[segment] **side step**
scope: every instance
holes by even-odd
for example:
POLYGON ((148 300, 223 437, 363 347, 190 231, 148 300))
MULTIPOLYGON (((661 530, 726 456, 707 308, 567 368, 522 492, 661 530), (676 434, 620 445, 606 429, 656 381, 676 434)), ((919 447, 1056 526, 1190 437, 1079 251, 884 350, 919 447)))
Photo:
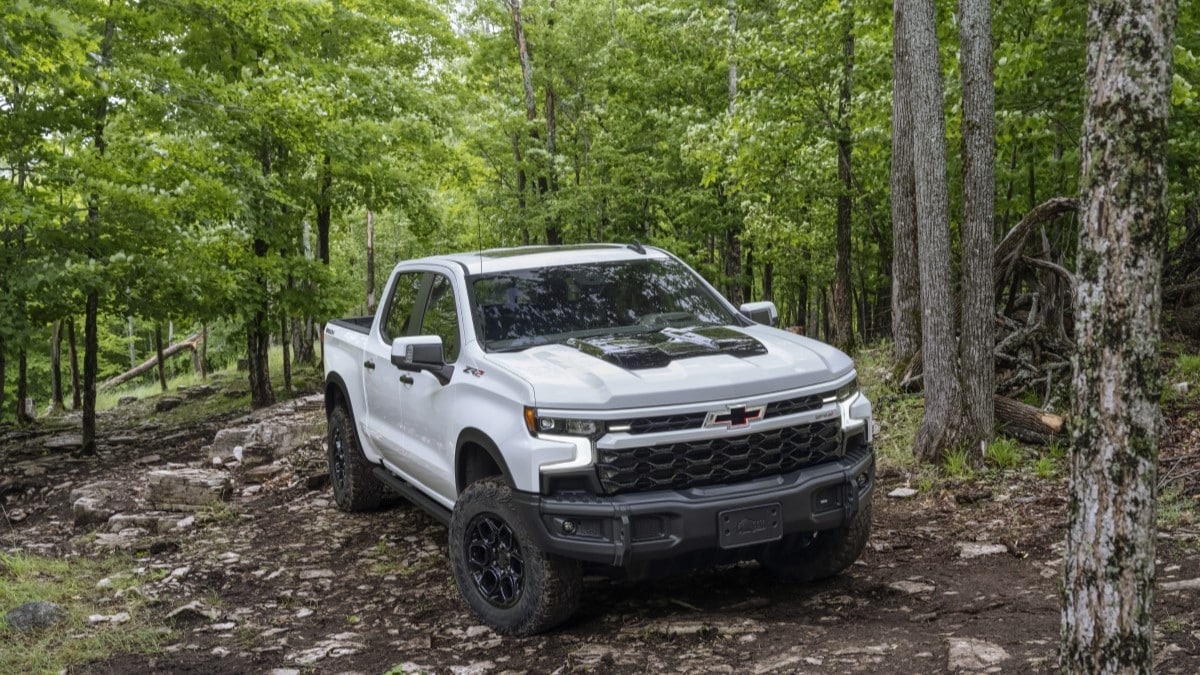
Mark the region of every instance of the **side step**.
POLYGON ((372 474, 390 488, 446 526, 450 524, 451 511, 428 497, 408 483, 381 467, 375 467, 372 474))

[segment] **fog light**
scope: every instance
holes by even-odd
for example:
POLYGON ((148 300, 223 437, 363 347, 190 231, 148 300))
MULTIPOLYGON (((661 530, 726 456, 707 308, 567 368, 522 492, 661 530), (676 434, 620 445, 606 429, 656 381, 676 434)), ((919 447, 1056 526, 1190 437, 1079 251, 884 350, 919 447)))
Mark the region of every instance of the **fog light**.
POLYGON ((562 524, 562 531, 566 534, 570 535, 575 533, 577 529, 577 526, 575 522, 571 520, 565 520, 562 524))

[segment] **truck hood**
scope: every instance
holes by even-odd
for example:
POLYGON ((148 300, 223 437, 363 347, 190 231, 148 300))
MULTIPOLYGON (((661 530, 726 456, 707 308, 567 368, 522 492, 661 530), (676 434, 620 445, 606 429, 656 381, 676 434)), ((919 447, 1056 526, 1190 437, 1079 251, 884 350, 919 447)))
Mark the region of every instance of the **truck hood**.
POLYGON ((652 334, 576 339, 566 343, 534 347, 518 352, 488 354, 489 360, 530 383, 535 393, 535 406, 554 408, 577 409, 620 409, 732 400, 820 384, 838 378, 854 368, 850 357, 826 344, 767 326, 682 330, 667 329, 652 334))

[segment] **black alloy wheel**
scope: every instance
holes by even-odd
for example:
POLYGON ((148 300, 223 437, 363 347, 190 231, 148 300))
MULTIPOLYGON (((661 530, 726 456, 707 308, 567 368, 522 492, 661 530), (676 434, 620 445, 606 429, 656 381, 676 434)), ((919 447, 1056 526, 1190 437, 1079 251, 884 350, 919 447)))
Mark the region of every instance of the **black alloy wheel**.
POLYGON ((510 608, 520 600, 524 585, 524 558, 513 530, 504 520, 493 514, 483 513, 473 518, 466 530, 467 563, 475 588, 486 601, 498 608, 510 608))

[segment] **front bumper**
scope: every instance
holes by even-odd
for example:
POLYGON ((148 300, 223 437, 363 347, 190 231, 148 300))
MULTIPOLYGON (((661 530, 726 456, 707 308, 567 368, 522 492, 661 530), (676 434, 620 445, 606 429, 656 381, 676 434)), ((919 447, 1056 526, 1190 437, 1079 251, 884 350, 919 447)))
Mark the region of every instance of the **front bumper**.
POLYGON ((739 548, 770 542, 788 534, 830 529, 842 526, 856 515, 859 504, 870 499, 874 487, 875 463, 873 447, 864 443, 838 460, 786 473, 735 484, 601 496, 592 494, 563 492, 547 495, 515 491, 512 498, 525 526, 545 552, 583 561, 622 567, 681 556, 698 551, 739 548), (720 519, 734 512, 751 514, 754 521, 770 512, 778 521, 750 527, 743 533, 723 531, 720 519))

